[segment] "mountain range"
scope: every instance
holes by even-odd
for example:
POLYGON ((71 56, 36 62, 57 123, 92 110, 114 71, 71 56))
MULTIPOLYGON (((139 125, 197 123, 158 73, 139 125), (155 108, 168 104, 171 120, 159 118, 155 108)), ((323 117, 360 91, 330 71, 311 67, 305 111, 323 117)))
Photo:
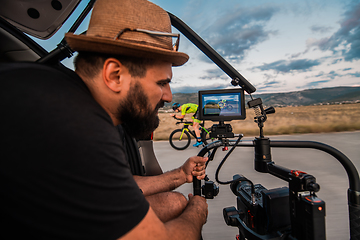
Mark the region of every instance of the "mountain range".
MULTIPOLYGON (((256 94, 252 94, 253 98, 261 98, 265 106, 272 106, 276 107, 283 106, 294 106, 311 105, 328 104, 351 103, 360 102, 360 87, 331 87, 333 88, 310 89, 299 91, 290 92, 282 93, 272 93, 256 94)), ((165 108, 170 107, 172 103, 177 102, 181 104, 188 103, 198 103, 198 93, 173 93, 173 101, 165 104, 165 108)), ((246 94, 245 99, 247 103, 251 99, 249 95, 246 94)))

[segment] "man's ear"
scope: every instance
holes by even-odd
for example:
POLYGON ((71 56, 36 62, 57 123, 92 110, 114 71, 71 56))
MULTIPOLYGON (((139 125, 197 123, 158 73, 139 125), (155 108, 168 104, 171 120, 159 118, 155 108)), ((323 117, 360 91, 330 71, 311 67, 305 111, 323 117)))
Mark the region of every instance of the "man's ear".
POLYGON ((121 88, 120 84, 121 82, 121 74, 123 70, 124 66, 116 59, 112 58, 107 58, 103 66, 103 75, 102 73, 103 80, 106 86, 111 90, 116 93, 120 92, 121 88))

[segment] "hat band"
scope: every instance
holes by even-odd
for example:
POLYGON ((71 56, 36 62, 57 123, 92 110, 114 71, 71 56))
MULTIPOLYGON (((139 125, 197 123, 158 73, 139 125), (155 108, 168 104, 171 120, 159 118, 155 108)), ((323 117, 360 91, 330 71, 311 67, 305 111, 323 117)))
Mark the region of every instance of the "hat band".
MULTIPOLYGON (((178 51, 179 48, 180 34, 164 32, 147 30, 141 29, 137 29, 125 28, 121 30, 120 30, 118 34, 114 37, 114 40, 120 40, 119 38, 124 34, 122 33, 127 32, 131 31, 135 32, 139 32, 154 36, 167 37, 171 37, 171 38, 175 37, 177 38, 175 43, 174 43, 172 47, 174 51, 178 51)), ((150 45, 158 47, 163 47, 155 43, 150 43, 150 45)), ((144 43, 144 41, 142 41, 130 40, 132 41, 144 43)), ((126 39, 120 39, 123 40, 128 40, 126 39)))

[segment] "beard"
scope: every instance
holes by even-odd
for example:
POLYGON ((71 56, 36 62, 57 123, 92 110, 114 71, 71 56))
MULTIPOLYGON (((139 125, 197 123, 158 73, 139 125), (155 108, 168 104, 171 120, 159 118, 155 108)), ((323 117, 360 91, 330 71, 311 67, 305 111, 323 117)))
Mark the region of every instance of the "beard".
POLYGON ((131 136, 137 139, 141 139, 147 137, 157 128, 159 124, 158 109, 164 106, 164 101, 160 101, 156 106, 155 109, 151 109, 148 98, 145 93, 140 83, 136 82, 135 84, 131 84, 129 91, 125 99, 120 101, 117 112, 117 118, 121 121, 123 126, 131 136))

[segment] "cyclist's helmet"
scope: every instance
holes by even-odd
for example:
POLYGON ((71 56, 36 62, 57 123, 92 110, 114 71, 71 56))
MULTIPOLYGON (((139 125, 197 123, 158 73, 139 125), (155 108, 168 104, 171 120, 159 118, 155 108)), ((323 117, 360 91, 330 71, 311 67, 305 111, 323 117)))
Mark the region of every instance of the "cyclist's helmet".
POLYGON ((180 105, 180 104, 176 102, 174 104, 173 102, 172 108, 174 111, 181 106, 180 105))

